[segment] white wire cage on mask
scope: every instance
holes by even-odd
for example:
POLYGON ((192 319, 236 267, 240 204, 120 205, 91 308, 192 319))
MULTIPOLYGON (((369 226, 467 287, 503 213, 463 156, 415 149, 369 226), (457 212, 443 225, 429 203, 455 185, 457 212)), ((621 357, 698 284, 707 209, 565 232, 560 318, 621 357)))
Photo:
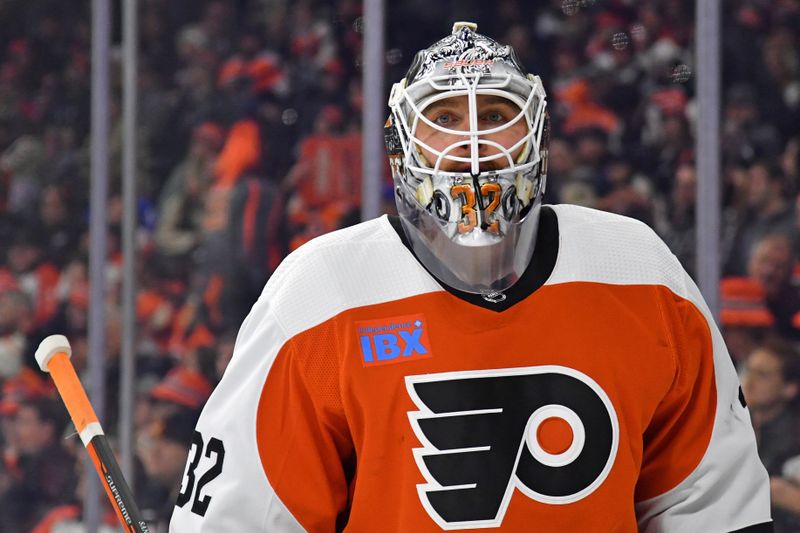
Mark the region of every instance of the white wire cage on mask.
POLYGON ((485 62, 484 68, 460 69, 442 74, 452 62, 436 68, 433 75, 424 77, 407 86, 404 79, 393 87, 390 103, 392 114, 389 125, 394 129, 395 150, 389 149, 396 189, 398 210, 407 235, 417 256, 436 277, 452 287, 472 293, 494 293, 505 290, 516 282, 529 263, 534 249, 540 202, 545 183, 546 157, 545 145, 546 105, 544 89, 538 77, 524 74, 506 62, 485 62), (467 99, 468 119, 459 129, 449 128, 430 119, 425 113, 431 106, 451 98, 467 99), (505 118, 501 124, 481 126, 481 102, 501 100, 513 104, 504 108, 516 110, 515 116, 505 118), (423 123, 425 129, 447 136, 449 144, 438 149, 419 137, 418 130, 423 123), (503 145, 492 138, 506 133, 503 145), (508 135, 512 131, 521 133, 509 140, 508 135))

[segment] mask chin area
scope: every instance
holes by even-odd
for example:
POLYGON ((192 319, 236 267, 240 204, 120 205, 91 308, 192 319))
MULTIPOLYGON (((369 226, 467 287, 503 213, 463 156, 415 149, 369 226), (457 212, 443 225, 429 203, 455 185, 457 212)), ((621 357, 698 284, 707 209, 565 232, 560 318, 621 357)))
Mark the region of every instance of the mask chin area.
POLYGON ((509 226, 503 236, 479 230, 460 235, 455 239, 447 234, 440 222, 425 210, 411 209, 400 209, 400 217, 404 231, 415 255, 430 273, 445 285, 464 292, 476 294, 485 294, 505 291, 517 282, 529 264, 535 247, 541 205, 537 202, 523 220, 509 226))
POLYGON ((456 244, 467 247, 482 247, 494 245, 500 243, 503 239, 502 237, 494 233, 478 229, 474 229, 473 231, 463 234, 458 234, 452 239, 456 244))

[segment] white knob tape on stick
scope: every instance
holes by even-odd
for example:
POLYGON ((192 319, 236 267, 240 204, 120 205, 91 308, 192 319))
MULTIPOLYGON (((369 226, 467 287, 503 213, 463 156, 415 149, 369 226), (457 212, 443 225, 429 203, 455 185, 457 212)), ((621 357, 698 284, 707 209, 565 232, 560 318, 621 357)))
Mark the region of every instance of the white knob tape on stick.
POLYGON ((63 335, 50 335, 42 341, 36 351, 35 356, 41 370, 45 372, 49 372, 48 365, 51 358, 58 353, 64 353, 71 358, 71 347, 67 338, 63 335))

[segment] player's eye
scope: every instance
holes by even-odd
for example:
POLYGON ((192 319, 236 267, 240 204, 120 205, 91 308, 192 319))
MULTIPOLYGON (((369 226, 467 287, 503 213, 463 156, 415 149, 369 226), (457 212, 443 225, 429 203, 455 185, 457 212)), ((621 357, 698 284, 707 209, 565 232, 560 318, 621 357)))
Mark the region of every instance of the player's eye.
POLYGON ((484 114, 483 119, 484 121, 492 123, 499 124, 506 122, 506 117, 500 111, 494 110, 495 111, 490 111, 484 114))
POLYGON ((456 119, 451 113, 447 112, 443 112, 436 115, 434 122, 442 126, 449 126, 455 123, 456 119))

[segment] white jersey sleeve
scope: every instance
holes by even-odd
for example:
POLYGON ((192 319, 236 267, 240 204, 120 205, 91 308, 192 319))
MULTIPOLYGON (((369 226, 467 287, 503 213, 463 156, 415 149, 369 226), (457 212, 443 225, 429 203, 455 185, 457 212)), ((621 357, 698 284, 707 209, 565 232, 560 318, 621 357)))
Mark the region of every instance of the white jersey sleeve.
POLYGON ((198 532, 273 531, 277 533, 300 533, 304 531, 287 510, 266 481, 259 459, 256 435, 256 417, 260 393, 270 364, 286 340, 265 301, 245 322, 237 340, 235 354, 222 380, 208 401, 199 420, 189 454, 180 494, 170 524, 170 533, 198 532))
POLYGON ((735 370, 721 335, 699 290, 689 276, 684 272, 683 307, 677 311, 678 326, 675 333, 678 365, 679 370, 674 385, 675 396, 668 396, 655 418, 654 429, 645 433, 645 453, 647 458, 637 489, 637 494, 648 494, 652 497, 637 501, 636 508, 639 530, 645 533, 691 531, 723 532, 748 531, 770 531, 769 478, 757 455, 756 442, 750 419, 735 370), (658 494, 648 488, 658 484, 659 468, 647 469, 648 463, 668 467, 679 460, 681 450, 671 449, 670 444, 676 438, 692 447, 691 435, 700 429, 683 423, 685 412, 706 403, 709 393, 717 397, 711 438, 697 467, 677 486, 658 494), (713 360, 713 374, 708 374, 698 370, 697 361, 713 360))

